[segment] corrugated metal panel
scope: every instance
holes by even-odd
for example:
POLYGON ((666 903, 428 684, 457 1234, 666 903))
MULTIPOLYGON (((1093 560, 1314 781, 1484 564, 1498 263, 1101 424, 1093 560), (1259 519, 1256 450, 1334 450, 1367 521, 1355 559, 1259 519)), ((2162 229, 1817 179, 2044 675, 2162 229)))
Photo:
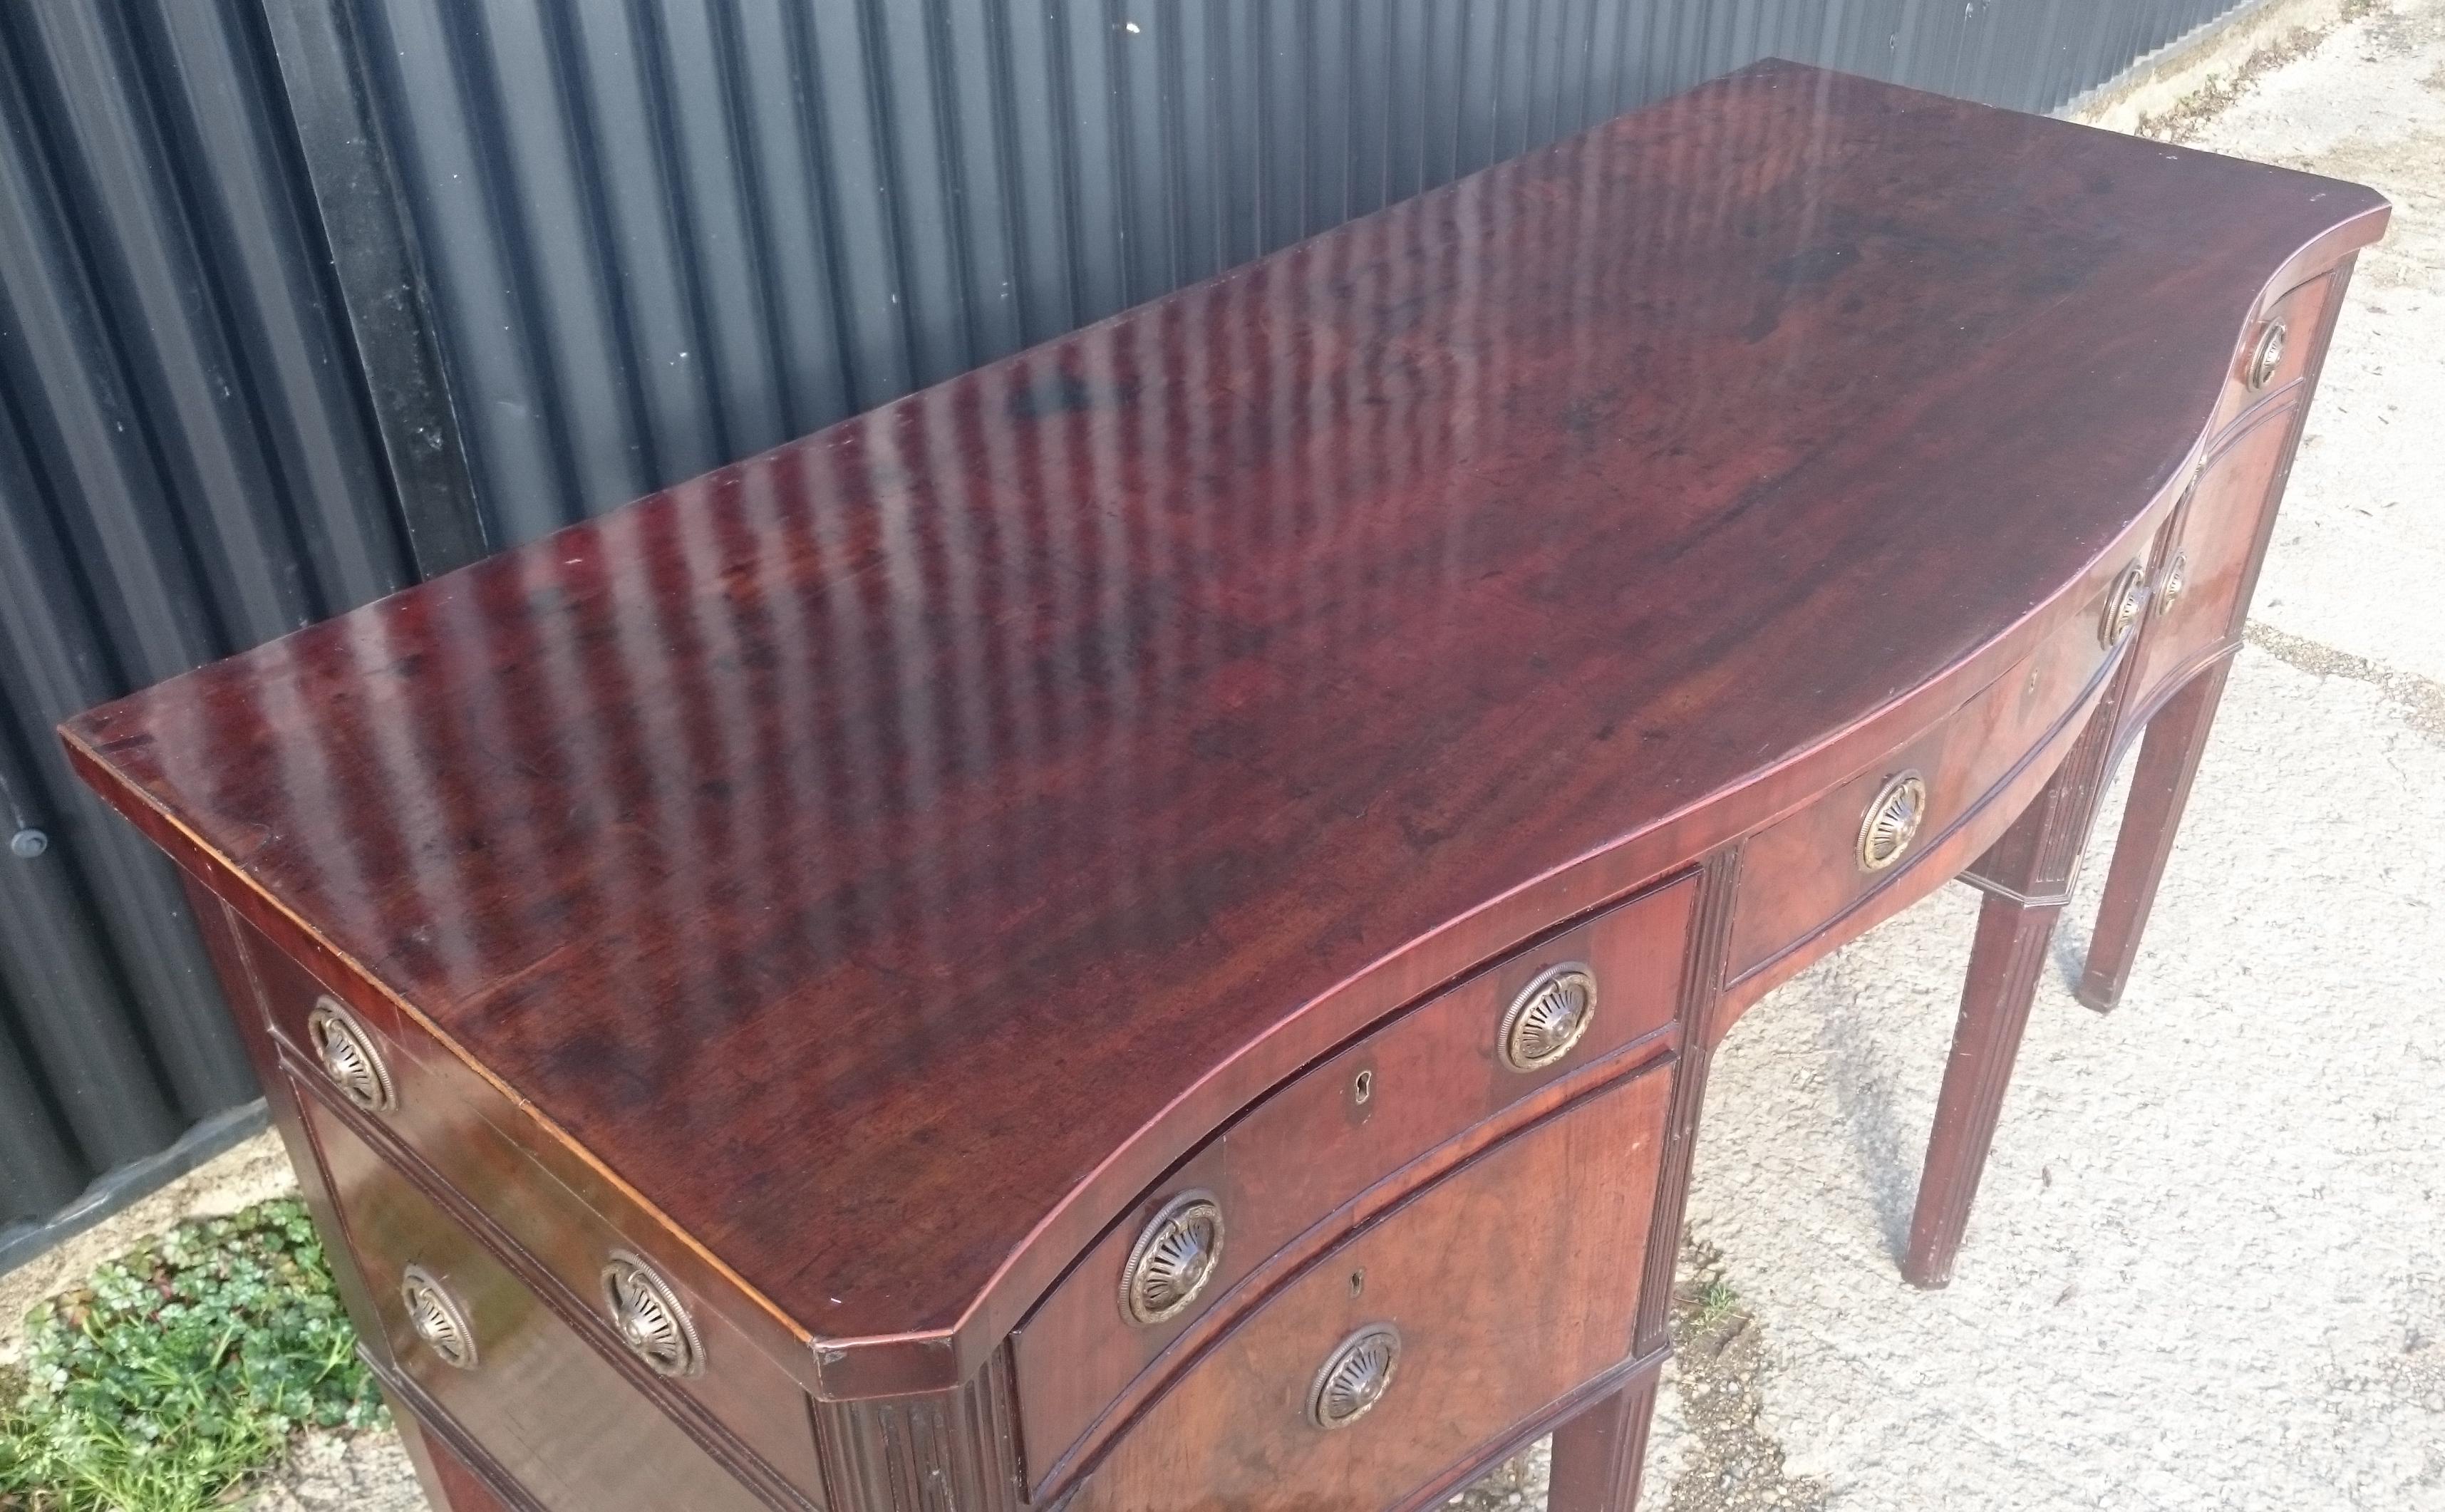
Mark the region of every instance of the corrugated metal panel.
POLYGON ((2233 0, 645 0, 591 6, 520 0, 346 0, 425 269, 476 484, 495 541, 522 540, 1085 323, 1766 54, 1801 58, 2019 108, 2049 109, 2233 0))
POLYGON ((331 299, 253 17, 233 0, 50 0, 0 9, 0 829, 15 843, 0 859, 0 1260, 107 1171, 151 1165, 184 1133, 254 1099, 254 1088, 166 862, 85 793, 63 763, 50 726, 69 713, 396 588, 406 579, 351 352, 332 330, 331 299))
POLYGON ((130 1188, 229 1133, 252 1092, 166 867, 68 778, 48 728, 67 713, 1079 326, 1769 53, 2028 109, 2051 108, 2236 0, 45 0, 0 8, 0 822, 29 854, 0 854, 0 1267, 67 1204, 130 1188))

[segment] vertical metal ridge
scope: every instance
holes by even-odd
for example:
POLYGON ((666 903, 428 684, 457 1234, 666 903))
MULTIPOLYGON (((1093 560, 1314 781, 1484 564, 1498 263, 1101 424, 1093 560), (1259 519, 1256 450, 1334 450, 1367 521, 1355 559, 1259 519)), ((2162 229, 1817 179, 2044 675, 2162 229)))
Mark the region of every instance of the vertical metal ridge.
POLYGON ((22 1259, 64 1210, 81 1223, 180 1168, 180 1138, 251 1103, 255 1092, 167 865, 105 812, 68 771, 50 726, 89 704, 397 587, 410 576, 408 523, 383 475, 357 353, 329 304, 318 218, 259 15, 231 3, 64 3, 0 14, 0 834, 23 841, 0 855, 0 1256, 22 1259))

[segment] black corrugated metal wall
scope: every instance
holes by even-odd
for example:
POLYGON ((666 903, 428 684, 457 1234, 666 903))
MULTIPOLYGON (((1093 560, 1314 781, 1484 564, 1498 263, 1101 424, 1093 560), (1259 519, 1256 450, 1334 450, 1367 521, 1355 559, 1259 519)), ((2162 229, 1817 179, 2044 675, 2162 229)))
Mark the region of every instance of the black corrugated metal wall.
POLYGON ((1777 53, 2024 109, 2049 109, 2234 5, 2235 0, 30 0, 0 9, 0 1265, 246 1128, 252 1090, 166 866, 69 778, 48 728, 65 714, 956 373, 1762 56, 1777 53))
POLYGON ((49 728, 91 702, 271 637, 407 581, 354 363, 333 320, 334 299, 249 0, 39 0, 0 7, 0 822, 11 843, 0 861, 0 1243, 28 1248, 27 1225, 53 1217, 113 1168, 140 1185, 142 1167, 200 1124, 207 1148, 255 1092, 167 864, 71 779, 49 728))

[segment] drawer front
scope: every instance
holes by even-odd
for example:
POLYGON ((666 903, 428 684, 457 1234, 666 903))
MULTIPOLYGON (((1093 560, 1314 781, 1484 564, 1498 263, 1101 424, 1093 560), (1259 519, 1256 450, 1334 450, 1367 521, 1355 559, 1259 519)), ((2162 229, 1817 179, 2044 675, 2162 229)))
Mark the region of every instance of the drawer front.
POLYGON ((2335 277, 2328 271, 2269 300, 2245 332, 2212 421, 2212 430, 2219 430, 2257 403, 2277 396, 2307 375, 2316 354, 2317 335, 2324 328, 2326 307, 2335 290, 2335 277))
POLYGON ((2142 719, 2189 673, 2238 643, 2260 545, 2299 408, 2297 398, 2253 412, 2241 430, 2223 439, 2201 471, 2177 525, 2174 545, 2158 567, 2150 620, 2138 650, 2142 664, 2128 709, 2142 719))
MULTIPOLYGON (((2030 654, 1943 719, 1801 810, 1765 828, 1745 843, 1729 951, 1728 980, 1734 981, 1764 968, 1820 931, 1870 895, 1914 874, 1914 863, 1967 819, 2093 688, 2111 654, 2105 636, 2109 607, 2121 600, 2135 558, 2100 565, 2073 602, 2077 607, 2030 654)), ((2125 644, 2145 609, 2141 609, 2115 644, 2125 644)))
POLYGON ((1247 1506, 1375 1508, 1400 1503, 1525 1429, 1572 1392, 1629 1358, 1670 1077, 1660 1068, 1600 1091, 1489 1150, 1342 1242, 1265 1300, 1131 1424, 1083 1484, 1070 1512, 1147 1512, 1247 1506), (1341 1346, 1375 1330, 1338 1376, 1329 1369, 1341 1346), (1379 1367, 1390 1364, 1380 1395, 1365 1406, 1379 1367))
POLYGON ((644 1263, 681 1307, 696 1358, 666 1380, 669 1387, 699 1404, 736 1454, 787 1483, 799 1501, 820 1501, 820 1472, 807 1423, 805 1391, 711 1301, 696 1274, 582 1200, 503 1130, 517 1125, 505 1098, 417 1029, 382 1014, 342 1004, 305 969, 252 931, 244 942, 273 1028, 306 1064, 299 1071, 362 1109, 441 1185, 465 1197, 498 1233, 495 1242, 522 1254, 545 1273, 563 1308, 600 1319, 608 1338, 617 1328, 605 1289, 605 1270, 624 1256, 644 1263), (327 1054, 334 1012, 345 1015, 345 1032, 360 1043, 338 1058, 327 1054), (378 1086, 382 1096, 349 1095, 378 1086), (361 1061, 371 1073, 350 1074, 361 1061))
POLYGON ((765 1504, 731 1476, 450 1218, 311 1096, 301 1099, 358 1267, 371 1292, 396 1366, 516 1484, 544 1507, 576 1512, 685 1507, 714 1512, 755 1512, 765 1504))
POLYGON ((1039 1486, 1107 1409, 1188 1330, 1232 1301, 1236 1288, 1283 1246, 1339 1211, 1346 1224, 1362 1215, 1342 1211, 1370 1188, 1385 1183, 1387 1202, 1406 1183, 1386 1180, 1441 1147, 1456 1159, 1452 1142, 1557 1079, 1666 1030, 1672 1023, 1695 883, 1685 878, 1632 900, 1480 974, 1392 1020, 1268 1095, 1185 1161, 1077 1264, 1018 1330, 1015 1349, 1027 1463, 1039 1486), (1210 1201, 1221 1221, 1222 1242, 1211 1274, 1176 1314, 1151 1320, 1132 1315, 1124 1285, 1149 1230, 1188 1202, 1210 1201), (1506 1058, 1502 1034, 1520 999, 1571 967, 1586 967, 1596 980, 1596 1005, 1580 1039, 1548 1064, 1522 1071, 1506 1058))

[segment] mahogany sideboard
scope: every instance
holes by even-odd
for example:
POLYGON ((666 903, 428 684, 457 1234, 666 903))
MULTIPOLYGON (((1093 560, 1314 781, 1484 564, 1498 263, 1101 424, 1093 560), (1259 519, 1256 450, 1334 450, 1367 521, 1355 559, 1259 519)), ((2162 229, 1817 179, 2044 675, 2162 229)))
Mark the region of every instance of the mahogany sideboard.
POLYGON ((2147 730, 2082 995, 2103 1007, 2119 993, 2207 731, 2354 252, 2381 232, 2385 201, 2356 186, 1768 62, 612 513, 84 715, 63 730, 79 770, 180 866, 362 1333, 438 1506, 961 1511, 1420 1507, 1549 1429, 1562 1512, 1633 1505, 1709 1054, 1742 1011, 1806 963, 1957 875, 1988 891, 1906 1269, 1930 1285, 1949 1274, 2040 968, 2114 752, 2147 730))

